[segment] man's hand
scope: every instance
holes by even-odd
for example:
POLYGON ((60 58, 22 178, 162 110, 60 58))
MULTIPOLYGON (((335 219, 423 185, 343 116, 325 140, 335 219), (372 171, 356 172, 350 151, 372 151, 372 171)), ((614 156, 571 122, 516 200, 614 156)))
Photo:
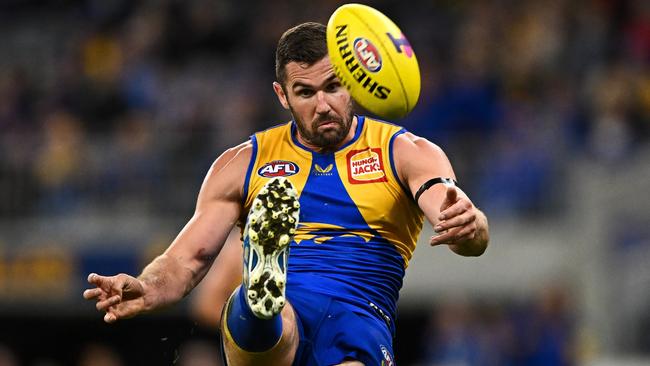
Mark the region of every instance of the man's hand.
POLYGON ((115 276, 101 276, 92 272, 88 277, 88 282, 96 287, 84 291, 83 295, 86 300, 97 300, 96 306, 97 310, 106 312, 103 320, 108 323, 112 323, 120 319, 132 317, 145 310, 145 306, 144 297, 145 291, 143 283, 139 280, 131 276, 124 274, 119 274, 115 276))
POLYGON ((487 245, 487 222, 484 216, 464 194, 458 195, 458 189, 454 186, 448 186, 445 199, 441 205, 438 219, 438 223, 433 228, 439 235, 431 237, 430 243, 432 246, 444 244, 449 245, 454 252, 463 255, 479 255, 483 253, 487 245))

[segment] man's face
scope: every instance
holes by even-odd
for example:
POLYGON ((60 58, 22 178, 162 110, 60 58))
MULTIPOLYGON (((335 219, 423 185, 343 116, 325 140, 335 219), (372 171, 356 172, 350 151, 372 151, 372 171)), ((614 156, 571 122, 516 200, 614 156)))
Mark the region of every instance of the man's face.
POLYGON ((349 93, 334 74, 329 58, 325 57, 310 66, 293 62, 288 63, 285 67, 286 77, 284 88, 278 83, 274 83, 274 89, 282 105, 291 111, 295 121, 301 138, 309 144, 326 151, 332 151, 340 147, 349 133, 353 121, 352 100, 349 93))

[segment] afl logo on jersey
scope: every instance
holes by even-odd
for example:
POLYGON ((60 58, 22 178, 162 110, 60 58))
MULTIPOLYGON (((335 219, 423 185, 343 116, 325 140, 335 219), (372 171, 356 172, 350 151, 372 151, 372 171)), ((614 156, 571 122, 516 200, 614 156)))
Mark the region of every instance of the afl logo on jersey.
POLYGON ((355 39, 353 46, 354 51, 356 57, 361 64, 369 71, 374 73, 379 71, 382 66, 382 61, 381 56, 378 50, 369 40, 360 37, 355 39))
POLYGON ((286 177, 294 175, 299 172, 299 168, 297 164, 293 162, 289 161, 279 160, 275 160, 265 164, 257 170, 258 175, 266 178, 279 177, 286 177))

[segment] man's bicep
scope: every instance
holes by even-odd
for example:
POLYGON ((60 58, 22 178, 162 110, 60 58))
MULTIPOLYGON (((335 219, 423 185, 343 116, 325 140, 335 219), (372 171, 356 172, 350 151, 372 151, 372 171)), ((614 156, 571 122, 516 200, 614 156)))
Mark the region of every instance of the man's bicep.
POLYGON ((251 157, 251 150, 248 145, 244 144, 229 150, 217 159, 207 174, 198 197, 195 213, 165 253, 179 259, 185 267, 193 271, 198 271, 201 277, 218 254, 230 232, 241 215, 242 205, 242 188, 244 183, 246 170, 251 157))
POLYGON ((202 210, 204 205, 209 205, 214 202, 223 199, 241 202, 242 198, 243 187, 245 183, 246 170, 252 157, 252 145, 250 140, 233 148, 229 149, 216 159, 209 170, 202 184, 198 197, 196 211, 202 210))
MULTIPOLYGON (((416 136, 410 133, 406 133, 396 138, 394 149, 394 157, 397 164, 397 170, 401 180, 407 185, 413 198, 421 186, 429 180, 435 178, 449 178, 456 179, 454 171, 448 158, 441 148, 427 140, 416 136)), ((440 206, 445 198, 446 187, 442 184, 436 184, 431 187, 422 193, 417 202, 431 222, 435 222, 434 218, 438 215, 440 206)))
POLYGON ((397 164, 397 170, 403 182, 407 185, 411 192, 413 197, 420 186, 430 179, 438 177, 455 179, 455 175, 451 165, 447 157, 441 148, 427 140, 416 136, 410 133, 406 133, 397 137, 395 142, 394 153, 395 160, 397 164))

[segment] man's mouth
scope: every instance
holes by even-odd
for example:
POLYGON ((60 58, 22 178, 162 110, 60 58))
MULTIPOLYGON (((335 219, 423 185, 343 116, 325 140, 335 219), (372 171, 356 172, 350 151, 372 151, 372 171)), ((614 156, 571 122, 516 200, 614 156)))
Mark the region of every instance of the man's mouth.
POLYGON ((339 124, 337 121, 333 120, 327 120, 329 121, 324 121, 318 122, 317 127, 319 128, 323 127, 326 128, 330 128, 338 126, 339 124))

